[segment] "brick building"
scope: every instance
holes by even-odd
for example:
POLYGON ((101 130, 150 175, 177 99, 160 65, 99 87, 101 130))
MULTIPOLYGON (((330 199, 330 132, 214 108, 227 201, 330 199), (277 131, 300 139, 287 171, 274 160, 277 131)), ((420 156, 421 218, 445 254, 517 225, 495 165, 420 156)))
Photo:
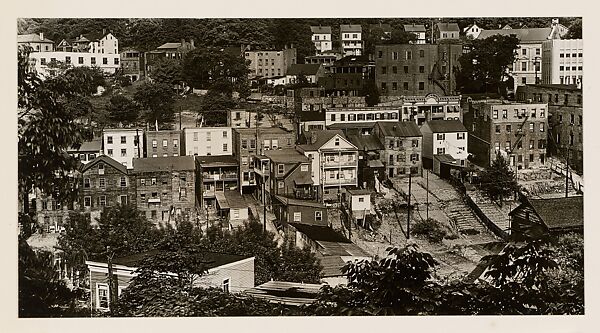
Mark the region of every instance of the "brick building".
POLYGON ((232 127, 198 127, 196 128, 184 128, 182 138, 183 147, 182 148, 183 155, 192 156, 231 155, 233 154, 232 145, 232 127))
POLYGON ((183 135, 181 130, 162 130, 160 131, 149 131, 145 133, 146 139, 146 151, 145 157, 164 157, 185 155, 181 144, 183 135))
POLYGON ((249 61, 249 78, 264 77, 276 77, 285 76, 289 67, 293 64, 297 64, 297 52, 296 48, 288 48, 287 46, 282 50, 248 50, 244 51, 244 56, 247 61, 249 61))
POLYGON ((548 126, 547 119, 548 104, 542 103, 529 104, 519 103, 511 103, 499 100, 488 100, 470 102, 469 110, 464 116, 464 123, 469 133, 468 152, 474 155, 474 163, 486 167, 495 159, 497 154, 502 154, 507 160, 509 164, 518 170, 536 168, 544 166, 546 157, 547 135, 548 126))
POLYGON ((93 217, 98 217, 100 212, 106 207, 113 207, 120 204, 136 204, 136 184, 134 179, 128 172, 127 168, 113 159, 105 155, 101 155, 92 161, 86 164, 81 170, 82 184, 79 195, 80 199, 79 207, 86 212, 93 212, 93 217))
POLYGON ((375 81, 381 95, 386 96, 422 96, 433 93, 443 96, 456 95, 455 69, 459 64, 458 59, 463 53, 461 44, 443 43, 445 44, 411 44, 377 45, 375 49, 375 81))
POLYGON ((179 156, 176 157, 140 158, 134 160, 133 174, 135 178, 138 210, 150 220, 156 223, 174 222, 175 217, 184 214, 191 217, 195 217, 197 202, 196 194, 199 186, 195 172, 195 163, 194 156, 179 156))
POLYGON ((328 67, 329 73, 319 81, 319 85, 323 86, 329 93, 334 93, 357 96, 363 94, 363 90, 367 81, 375 79, 375 63, 368 54, 361 56, 347 56, 335 61, 332 65, 328 67))
POLYGON ((462 96, 441 96, 434 94, 430 94, 423 96, 399 96, 401 97, 389 96, 383 97, 378 105, 381 106, 393 106, 402 108, 400 120, 405 121, 409 120, 416 122, 420 127, 425 121, 434 120, 458 120, 462 121, 462 109, 461 104, 462 96))
POLYGON ((540 75, 541 79, 537 82, 544 84, 574 84, 581 86, 583 82, 583 39, 553 39, 542 42, 542 67, 540 75))
POLYGON ((321 203, 312 201, 295 199, 277 195, 276 194, 273 198, 274 205, 273 210, 278 222, 280 221, 284 223, 298 223, 310 225, 321 225, 326 226, 328 225, 327 212, 327 208, 321 203))
POLYGON ((132 82, 140 79, 143 77, 145 64, 144 63, 144 54, 138 50, 132 49, 127 49, 122 51, 121 52, 121 68, 123 75, 129 77, 132 82))
POLYGON ((383 163, 388 177, 390 178, 407 176, 409 174, 421 174, 422 164, 422 159, 421 155, 422 149, 422 136, 420 130, 414 122, 378 122, 374 128, 374 134, 382 144, 383 148, 380 154, 380 159, 383 163))
POLYGON ((582 90, 575 85, 563 85, 557 84, 547 85, 544 84, 540 85, 532 85, 520 86, 517 90, 516 98, 519 102, 548 103, 548 144, 547 151, 549 156, 556 156, 564 160, 569 155, 569 164, 575 169, 581 173, 583 172, 583 109, 582 90))
POLYGON ((248 193, 254 192, 254 188, 257 184, 254 169, 254 160, 256 156, 263 155, 265 151, 289 148, 293 148, 296 141, 296 133, 279 127, 273 127, 269 128, 237 128, 233 130, 233 152, 237 159, 239 167, 239 175, 240 191, 248 193))

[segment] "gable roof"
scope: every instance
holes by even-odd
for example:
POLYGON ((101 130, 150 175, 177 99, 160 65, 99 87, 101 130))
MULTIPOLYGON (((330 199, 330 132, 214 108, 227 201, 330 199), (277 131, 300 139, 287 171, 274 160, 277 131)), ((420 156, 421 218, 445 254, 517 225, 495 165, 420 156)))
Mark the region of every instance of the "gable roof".
POLYGON ((548 39, 552 31, 552 28, 527 28, 525 29, 508 29, 486 30, 482 30, 477 39, 484 39, 496 35, 500 35, 504 36, 515 35, 522 42, 540 42, 548 39))
POLYGON ((95 151, 101 151, 102 149, 102 138, 96 138, 90 141, 86 141, 82 142, 80 147, 78 149, 73 148, 75 147, 71 147, 66 151, 70 152, 74 152, 95 151))
POLYGON ((144 158, 133 158, 133 169, 134 173, 143 172, 171 171, 174 170, 195 170, 194 156, 172 156, 168 157, 144 158))
MULTIPOLYGON (((217 267, 236 262, 244 259, 251 258, 251 256, 245 256, 213 252, 201 252, 202 260, 206 264, 205 268, 208 269, 217 268, 217 267)), ((113 259, 114 264, 131 267, 135 267, 142 263, 143 260, 161 253, 157 248, 153 250, 147 251, 134 254, 113 259)), ((105 263, 101 260, 95 262, 105 263)))
POLYGON ((290 65, 287 71, 287 75, 301 75, 299 74, 308 75, 316 75, 321 65, 322 64, 294 64, 290 65))
POLYGON ((345 25, 340 25, 340 32, 362 32, 362 28, 361 25, 355 25, 347 24, 345 25))
POLYGON ((40 43, 54 43, 52 40, 44 38, 43 40, 41 39, 39 34, 28 34, 24 35, 18 35, 17 38, 17 42, 20 43, 29 43, 33 42, 40 43))
POLYGON ((412 121, 404 121, 400 122, 377 122, 377 124, 385 136, 402 137, 418 137, 422 136, 422 135, 417 125, 412 121))
POLYGON ((577 197, 544 199, 528 199, 531 205, 543 221, 544 223, 550 230, 555 229, 579 227, 583 227, 583 217, 584 213, 583 206, 583 196, 577 197))
POLYGON ((462 123, 458 120, 431 120, 426 122, 433 133, 459 132, 466 132, 467 130, 462 123))
POLYGON ((176 49, 180 47, 181 47, 181 42, 168 42, 156 48, 159 49, 176 49))
POLYGON ((438 30, 443 31, 455 31, 459 32, 460 31, 459 27, 457 23, 449 23, 447 22, 443 23, 441 22, 436 24, 438 30))
POLYGON ((100 162, 103 162, 114 168, 124 174, 127 174, 127 167, 108 156, 106 155, 100 155, 82 167, 81 172, 85 172, 93 166, 100 162))
POLYGON ((320 241, 342 243, 351 243, 348 239, 341 234, 337 232, 329 226, 321 225, 308 224, 298 223, 289 223, 297 230, 305 235, 309 238, 314 241, 320 241))
POLYGON ((269 158, 274 162, 279 163, 294 163, 309 162, 310 160, 308 157, 293 148, 289 148, 285 149, 271 150, 264 151, 263 155, 269 158))
POLYGON ((412 24, 408 25, 404 25, 404 28, 405 32, 426 32, 425 26, 423 25, 419 25, 412 24))
POLYGON ((331 34, 331 27, 329 26, 311 26, 311 32, 314 34, 331 34))
POLYGON ((367 151, 380 150, 384 149, 383 145, 375 135, 348 135, 347 137, 350 142, 356 146, 359 150, 363 151, 367 151))
POLYGON ((344 134, 342 130, 314 130, 310 132, 309 131, 310 135, 308 139, 310 143, 303 145, 298 145, 304 150, 317 150, 337 135, 338 135, 349 143, 354 145, 346 139, 344 134))

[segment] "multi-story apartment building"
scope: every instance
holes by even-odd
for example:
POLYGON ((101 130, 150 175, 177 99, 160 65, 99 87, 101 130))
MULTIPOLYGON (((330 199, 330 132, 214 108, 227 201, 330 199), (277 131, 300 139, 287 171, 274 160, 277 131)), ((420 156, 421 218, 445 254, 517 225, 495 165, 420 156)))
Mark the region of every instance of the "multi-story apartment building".
POLYGON ((233 153, 232 136, 232 127, 199 127, 197 128, 184 128, 182 141, 184 145, 182 148, 182 152, 189 156, 195 155, 198 156, 213 156, 232 155, 233 153))
POLYGON ((325 112, 325 125, 328 127, 335 124, 342 123, 347 123, 358 122, 365 123, 383 121, 397 122, 400 118, 400 107, 373 106, 375 107, 337 107, 327 108, 325 112))
POLYGON ((412 24, 408 25, 404 25, 404 28, 405 32, 412 33, 416 35, 416 38, 415 43, 418 44, 425 44, 426 42, 426 29, 424 25, 421 25, 412 24))
POLYGON ((142 78, 144 74, 144 58, 143 53, 134 49, 128 49, 120 52, 121 60, 121 67, 123 75, 129 77, 132 82, 138 80, 142 78))
POLYGON ((316 129, 325 129, 325 109, 335 107, 365 107, 366 103, 365 98, 360 96, 344 96, 328 94, 324 87, 309 87, 307 88, 301 88, 293 91, 294 109, 299 121, 300 132, 316 129))
POLYGON ((515 35, 519 40, 519 46, 515 60, 510 70, 514 81, 513 92, 516 92, 517 87, 526 84, 534 84, 539 82, 542 76, 543 66, 542 43, 545 41, 559 38, 559 33, 552 28, 528 28, 524 29, 513 29, 483 30, 476 39, 483 39, 498 35, 506 36, 515 35))
POLYGON ((326 52, 332 50, 332 41, 331 26, 310 26, 312 32, 311 41, 314 43, 317 53, 321 53, 326 52))
POLYGON ((459 120, 431 120, 424 123, 421 128, 421 132, 423 136, 423 160, 425 167, 430 168, 433 166, 434 170, 439 169, 439 162, 450 163, 459 167, 463 167, 467 166, 467 162, 468 154, 467 150, 468 144, 468 135, 467 130, 459 120), (436 157, 440 155, 448 155, 440 158, 436 162, 436 157))
POLYGON ((411 44, 377 45, 375 49, 375 80, 381 95, 390 96, 422 96, 432 93, 444 96, 456 94, 455 70, 459 64, 458 59, 463 53, 461 44, 444 43, 442 44, 411 44))
POLYGON ((143 146, 143 141, 144 129, 131 129, 119 128, 117 129, 103 129, 103 153, 122 164, 129 169, 133 168, 132 160, 143 156, 144 151, 143 146))
POLYGON ((92 161, 86 164, 81 170, 81 174, 82 184, 80 188, 79 199, 79 206, 83 211, 92 213, 92 217, 98 217, 101 211, 106 207, 111 207, 128 204, 136 205, 136 186, 135 179, 128 172, 127 168, 116 160, 105 155, 101 155, 92 161))
POLYGON ((233 156, 223 156, 195 156, 200 186, 198 195, 202 210, 208 207, 216 207, 216 194, 228 191, 235 191, 239 189, 239 167, 237 159, 233 156))
POLYGON ((249 65, 249 78, 264 77, 276 77, 285 76, 290 65, 297 63, 297 52, 296 48, 288 48, 287 46, 282 50, 245 50, 244 55, 245 59, 250 62, 249 65))
POLYGON ((311 160, 313 173, 312 179, 313 183, 317 188, 317 196, 320 201, 339 201, 344 188, 358 185, 358 149, 344 137, 343 132, 339 130, 316 130, 311 132, 308 144, 300 145, 296 148, 311 160))
POLYGON ((343 25, 340 25, 340 36, 342 49, 342 53, 347 56, 350 55, 357 56, 362 55, 363 51, 362 36, 362 27, 359 25, 354 25, 347 24, 343 25))
POLYGON ((104 28, 102 33, 92 33, 78 36, 71 42, 67 41, 70 46, 72 51, 77 52, 81 52, 107 54, 119 54, 119 45, 118 40, 111 32, 107 32, 104 28))
POLYGON ((43 33, 38 34, 34 34, 18 35, 17 38, 17 42, 18 46, 30 46, 33 52, 54 52, 54 43, 52 40, 45 38, 43 33))
POLYGON ((52 67, 52 64, 59 62, 72 67, 80 67, 84 66, 89 67, 97 67, 107 74, 114 74, 120 67, 120 54, 105 54, 82 52, 34 52, 30 54, 30 59, 34 59, 36 71, 44 76, 51 74, 57 70, 52 67))
POLYGON ((437 23, 434 27, 434 42, 439 42, 443 40, 455 40, 459 39, 460 35, 460 29, 457 23, 451 23, 445 22, 447 23, 437 23))
POLYGON ((237 128, 233 130, 233 150, 238 162, 239 168, 239 175, 240 191, 248 193, 253 192, 255 186, 257 185, 254 168, 254 160, 256 156, 262 156, 265 151, 289 148, 293 148, 296 140, 296 133, 279 127, 273 127, 269 128, 237 128))
POLYGON ((547 119, 548 104, 542 103, 511 103, 499 100, 488 100, 484 101, 473 101, 469 107, 469 111, 464 114, 464 124, 469 133, 468 152, 473 155, 473 162, 481 166, 488 166, 495 159, 497 154, 501 154, 508 160, 509 164, 518 170, 536 168, 544 166, 546 157, 547 135, 548 126, 547 119))
POLYGON ((414 121, 420 126, 427 120, 462 120, 461 96, 439 96, 435 94, 431 94, 424 96, 402 96, 398 98, 390 96, 386 98, 382 98, 379 106, 401 107, 401 119, 403 121, 414 121))
POLYGON ((361 56, 346 56, 336 61, 329 67, 329 71, 323 79, 319 81, 319 85, 324 87, 327 91, 332 93, 355 96, 363 94, 363 90, 368 81, 375 79, 375 62, 367 55, 361 56))
POLYGON ((555 39, 542 42, 542 61, 541 84, 576 84, 581 87, 583 80, 583 39, 567 39, 563 40, 555 39))
POLYGON ((566 85, 555 84, 551 85, 530 85, 522 86, 517 89, 516 100, 525 103, 548 103, 548 143, 547 152, 549 156, 556 156, 565 160, 568 155, 570 166, 581 173, 583 172, 583 108, 582 89, 574 85, 566 85))
POLYGON ((182 154, 182 147, 181 143, 182 137, 182 131, 178 130, 161 130, 159 131, 149 131, 145 132, 145 136, 146 140, 145 145, 146 148, 144 157, 164 157, 185 155, 185 153, 182 154))
POLYGON ((136 184, 137 209, 150 220, 156 223, 165 223, 174 222, 176 216, 185 215, 189 217, 194 217, 197 200, 196 195, 199 186, 195 172, 196 165, 194 156, 179 156, 175 157, 137 158, 133 160, 133 174, 136 184))
POLYGON ((374 134, 382 144, 383 149, 380 153, 380 160, 383 162, 388 178, 402 177, 411 174, 421 174, 422 166, 422 160, 421 156, 422 146, 422 136, 420 130, 414 122, 397 122, 377 122, 374 128, 374 134))
MULTIPOLYGON (((268 160, 268 176, 262 178, 265 183, 265 187, 268 191, 267 202, 275 195, 296 199, 309 200, 316 199, 316 192, 313 187, 311 161, 308 157, 293 148, 265 151, 264 155, 268 160)), ((259 176, 264 173, 263 168, 257 169, 255 166, 256 174, 259 176)))

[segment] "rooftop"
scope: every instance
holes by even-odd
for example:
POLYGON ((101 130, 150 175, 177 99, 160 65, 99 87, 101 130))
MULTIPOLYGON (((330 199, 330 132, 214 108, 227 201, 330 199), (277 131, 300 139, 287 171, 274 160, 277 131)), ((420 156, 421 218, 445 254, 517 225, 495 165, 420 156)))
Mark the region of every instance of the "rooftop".
POLYGON ((196 161, 203 167, 212 167, 233 166, 237 166, 238 164, 237 159, 233 156, 225 155, 220 156, 195 156, 196 161))
POLYGON ((133 158, 133 166, 134 172, 153 172, 162 171, 185 170, 195 170, 194 156, 172 156, 168 157, 144 158, 133 158))
POLYGON ((347 137, 350 142, 356 146, 357 146, 358 150, 365 151, 381 150, 385 148, 383 145, 375 135, 348 135, 347 137))
POLYGON ((54 43, 52 40, 44 38, 45 39, 41 39, 39 34, 28 34, 24 35, 18 35, 17 38, 17 42, 20 43, 29 43, 33 42, 46 43, 54 43))
POLYGON ((111 166, 117 170, 124 174, 127 174, 127 167, 108 156, 104 155, 100 155, 82 167, 81 171, 84 172, 89 169, 93 166, 100 162, 103 162, 111 166))
POLYGON ((347 238, 330 227, 325 225, 304 224, 300 223, 290 223, 294 228, 312 240, 317 242, 321 241, 324 242, 347 243, 351 243, 347 238))
POLYGON ((180 42, 168 42, 156 48, 160 50, 165 49, 176 49, 180 47, 181 47, 182 43, 180 42))
POLYGON ((318 202, 313 201, 296 199, 284 197, 283 196, 275 195, 276 199, 282 203, 286 205, 301 206, 319 208, 323 208, 324 210, 325 206, 324 205, 318 202))
POLYGON ((583 196, 578 197, 543 199, 529 199, 530 203, 536 212, 542 219, 544 223, 550 230, 555 229, 578 227, 583 227, 583 218, 584 214, 583 205, 583 196))
POLYGON ((450 23, 447 22, 443 23, 437 23, 437 28, 441 31, 460 31, 459 27, 457 23, 450 23))
POLYGON ((233 130, 241 134, 250 134, 255 135, 258 131, 259 135, 261 134, 288 134, 293 132, 280 127, 261 127, 257 129, 255 128, 234 128, 233 130))
POLYGON ((230 208, 236 209, 249 207, 242 195, 238 191, 234 190, 227 190, 223 192, 216 192, 215 195, 218 203, 221 209, 232 209, 230 208))
POLYGON ((401 122, 378 122, 377 125, 381 130, 384 136, 401 137, 418 137, 422 136, 421 132, 415 122, 411 121, 403 121, 401 122))
POLYGON ((425 26, 424 25, 420 25, 413 24, 409 25, 404 25, 404 30, 407 32, 426 32, 425 26))
POLYGON ((431 120, 426 122, 429 126, 432 132, 435 133, 460 132, 466 132, 467 130, 462 123, 458 120, 431 120))
POLYGON ((264 151, 263 155, 269 158, 274 162, 279 163, 293 163, 310 162, 309 158, 295 149, 291 148, 286 148, 288 149, 270 150, 264 151))
POLYGON ((290 65, 287 71, 287 75, 301 75, 299 74, 308 75, 316 75, 321 65, 319 64, 293 64, 291 65, 290 65))
POLYGON ((368 189, 347 189, 347 193, 348 192, 352 195, 365 195, 370 194, 374 191, 372 191, 368 189))
POLYGON ((486 30, 482 30, 477 39, 484 39, 496 35, 508 36, 509 35, 515 35, 522 42, 540 42, 548 39, 553 28, 527 28, 525 29, 508 29, 486 30))
POLYGON ((341 33, 348 32, 362 32, 362 28, 361 25, 357 25, 345 24, 344 25, 340 25, 340 31, 341 33))
POLYGON ((309 143, 304 145, 300 145, 301 148, 305 150, 317 150, 334 137, 334 136, 339 135, 343 138, 345 137, 343 132, 340 130, 314 130, 308 133, 310 134, 307 139, 309 143))
POLYGON ((102 148, 102 139, 100 138, 96 138, 91 141, 87 141, 83 142, 79 148, 80 149, 76 149, 72 147, 70 147, 68 151, 70 152, 74 152, 95 151, 100 151, 102 148))
POLYGON ((311 30, 313 34, 331 34, 331 27, 329 26, 311 26, 311 30))
POLYGON ((275 281, 268 281, 268 282, 253 288, 244 291, 244 294, 257 298, 263 299, 273 303, 298 306, 310 304, 315 301, 322 286, 322 284, 309 284, 293 282, 275 281))
POLYGON ((581 87, 580 89, 576 84, 568 84, 570 85, 564 84, 529 84, 525 86, 528 87, 538 88, 536 87, 542 88, 546 88, 563 90, 576 91, 582 91, 581 87))

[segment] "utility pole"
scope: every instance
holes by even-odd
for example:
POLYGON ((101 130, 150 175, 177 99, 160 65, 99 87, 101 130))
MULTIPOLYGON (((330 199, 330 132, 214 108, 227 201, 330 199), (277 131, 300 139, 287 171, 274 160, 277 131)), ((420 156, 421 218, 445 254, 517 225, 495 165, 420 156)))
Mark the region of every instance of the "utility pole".
POLYGON ((138 158, 142 158, 140 151, 140 145, 139 134, 139 130, 140 129, 136 128, 136 138, 137 144, 138 158))
POLYGON ((565 198, 568 198, 568 194, 569 176, 569 163, 570 147, 571 146, 567 145, 567 149, 566 164, 566 173, 565 192, 565 198))
MULTIPOLYGON (((429 176, 429 172, 427 168, 426 171, 426 188, 427 186, 426 193, 426 217, 428 221, 429 219, 429 198, 428 200, 429 194, 429 184, 428 180, 429 176)), ((409 185, 410 187, 410 184, 409 185)))
MULTIPOLYGON (((112 260, 114 256, 114 252, 112 251, 110 246, 107 246, 107 256, 108 278, 108 290, 109 308, 112 312, 112 307, 115 303, 117 299, 118 295, 116 290, 118 287, 116 289, 114 282, 114 275, 113 271, 112 260)), ((90 288, 92 287, 91 285, 90 288)))
MULTIPOLYGON (((263 212, 263 232, 267 233, 266 232, 266 224, 267 226, 266 218, 267 208, 266 210, 265 185, 265 179, 263 175, 262 190, 262 194, 263 212)), ((261 162, 261 169, 262 167, 262 160, 261 162)))
POLYGON ((409 167, 409 191, 408 198, 407 217, 407 239, 410 239, 410 223, 411 197, 411 191, 412 173, 409 167))

